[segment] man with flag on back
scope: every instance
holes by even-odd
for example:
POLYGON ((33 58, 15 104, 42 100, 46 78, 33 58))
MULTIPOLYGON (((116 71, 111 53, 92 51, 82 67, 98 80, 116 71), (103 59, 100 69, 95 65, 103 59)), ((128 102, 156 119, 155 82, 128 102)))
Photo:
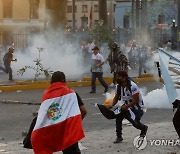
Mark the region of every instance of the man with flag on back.
POLYGON ((79 154, 81 153, 78 146, 78 141, 82 139, 85 136, 83 131, 82 124, 82 120, 86 114, 86 109, 81 99, 77 93, 71 89, 66 86, 66 81, 65 76, 63 72, 58 71, 53 73, 51 80, 51 86, 45 90, 44 95, 43 93, 42 103, 38 112, 37 121, 31 136, 31 140, 33 149, 35 154, 51 154, 54 152, 61 151, 65 154, 79 154))

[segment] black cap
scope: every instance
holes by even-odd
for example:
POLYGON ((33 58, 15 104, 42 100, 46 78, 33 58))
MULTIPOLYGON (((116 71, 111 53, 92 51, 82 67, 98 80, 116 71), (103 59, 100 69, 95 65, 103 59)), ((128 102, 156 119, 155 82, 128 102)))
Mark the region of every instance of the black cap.
POLYGON ((96 46, 91 50, 98 50, 100 49, 96 46))

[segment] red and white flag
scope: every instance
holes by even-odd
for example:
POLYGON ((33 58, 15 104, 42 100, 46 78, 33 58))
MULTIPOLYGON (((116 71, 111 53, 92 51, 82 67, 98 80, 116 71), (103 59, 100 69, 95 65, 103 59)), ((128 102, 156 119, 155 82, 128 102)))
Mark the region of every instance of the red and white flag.
POLYGON ((59 82, 52 84, 44 93, 42 103, 38 112, 38 116, 37 121, 31 136, 31 140, 33 148, 35 154, 50 154, 54 152, 61 151, 73 144, 77 142, 84 137, 84 133, 82 127, 82 123, 81 114, 78 103, 76 93, 72 90, 67 87, 66 88, 66 84, 61 82, 59 82))
POLYGON ((90 25, 89 23, 90 30, 92 28, 92 24, 93 20, 92 17, 93 19, 92 14, 92 6, 91 6, 89 19, 90 25))

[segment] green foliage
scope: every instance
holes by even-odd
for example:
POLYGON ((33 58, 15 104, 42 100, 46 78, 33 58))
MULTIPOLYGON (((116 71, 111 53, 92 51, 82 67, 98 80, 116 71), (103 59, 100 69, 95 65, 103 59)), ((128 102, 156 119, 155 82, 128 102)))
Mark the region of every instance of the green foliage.
POLYGON ((39 57, 33 61, 35 64, 35 66, 25 66, 17 71, 19 73, 17 74, 23 76, 27 69, 31 69, 34 70, 35 74, 34 72, 34 80, 36 80, 40 75, 44 75, 47 80, 50 79, 51 75, 53 72, 54 71, 50 71, 49 68, 44 68, 41 62, 40 56, 40 52, 41 52, 45 49, 41 48, 37 48, 39 53, 39 57))
POLYGON ((149 19, 148 20, 149 27, 150 27, 154 24, 158 23, 158 15, 164 15, 168 18, 172 20, 175 16, 177 13, 177 11, 172 1, 166 0, 158 0, 157 3, 153 4, 155 5, 149 6, 148 5, 148 9, 147 11, 149 19))
POLYGON ((90 30, 89 33, 89 37, 87 41, 88 42, 92 42, 94 39, 95 41, 98 45, 99 46, 100 46, 104 43, 108 43, 112 42, 112 37, 110 31, 103 26, 99 23, 95 26, 95 28, 90 30))

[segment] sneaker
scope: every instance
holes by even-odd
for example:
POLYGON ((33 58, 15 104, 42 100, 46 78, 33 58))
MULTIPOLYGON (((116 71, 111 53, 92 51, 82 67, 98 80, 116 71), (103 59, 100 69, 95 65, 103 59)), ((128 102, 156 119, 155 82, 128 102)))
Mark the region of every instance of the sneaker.
POLYGON ((110 87, 115 87, 115 85, 116 84, 112 83, 111 82, 110 87))
POLYGON ((104 92, 106 92, 104 93, 108 92, 108 88, 109 87, 105 88, 104 92))
POLYGON ((149 126, 145 125, 145 129, 141 131, 140 135, 141 137, 145 137, 148 129, 148 127, 149 126))
POLYGON ((96 93, 96 91, 92 91, 94 90, 90 91, 91 94, 96 93))
POLYGON ((121 137, 117 137, 115 141, 112 143, 116 143, 114 144, 119 143, 123 141, 122 135, 121 137))

